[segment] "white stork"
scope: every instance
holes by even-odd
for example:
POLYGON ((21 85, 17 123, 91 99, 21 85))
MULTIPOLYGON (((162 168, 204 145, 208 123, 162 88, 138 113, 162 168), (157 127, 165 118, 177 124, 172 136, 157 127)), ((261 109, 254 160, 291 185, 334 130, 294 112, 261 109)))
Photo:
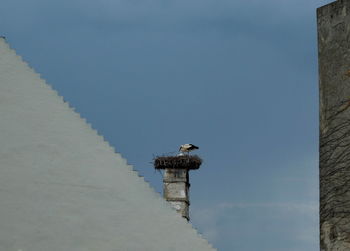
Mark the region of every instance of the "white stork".
POLYGON ((192 144, 184 144, 180 146, 179 150, 182 154, 183 153, 187 152, 189 155, 189 152, 200 148, 192 144))

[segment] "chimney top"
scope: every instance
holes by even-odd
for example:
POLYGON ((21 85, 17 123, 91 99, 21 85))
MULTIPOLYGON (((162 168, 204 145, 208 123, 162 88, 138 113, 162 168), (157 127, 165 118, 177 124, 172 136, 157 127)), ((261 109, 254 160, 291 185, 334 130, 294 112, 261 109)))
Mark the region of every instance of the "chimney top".
POLYGON ((154 165, 155 169, 166 169, 170 168, 179 169, 183 169, 194 170, 199 169, 201 164, 202 164, 202 160, 199 156, 195 155, 184 155, 182 156, 168 156, 156 157, 154 160, 154 165))

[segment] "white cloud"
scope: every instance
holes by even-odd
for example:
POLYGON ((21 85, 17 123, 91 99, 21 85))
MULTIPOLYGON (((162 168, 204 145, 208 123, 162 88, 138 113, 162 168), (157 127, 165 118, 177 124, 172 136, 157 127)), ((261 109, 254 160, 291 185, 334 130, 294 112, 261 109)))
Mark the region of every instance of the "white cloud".
MULTIPOLYGON (((203 236, 220 249, 230 250, 239 243, 241 250, 251 250, 251 248, 262 240, 266 241, 270 247, 269 251, 276 250, 282 251, 278 245, 281 241, 289 243, 283 250, 309 250, 317 250, 318 240, 318 201, 307 203, 275 202, 243 202, 239 203, 223 202, 212 208, 192 208, 191 218, 194 226, 201 230, 203 236), (247 243, 241 238, 247 238, 249 236, 253 243, 247 243), (270 238, 274 235, 274 239, 270 238)), ((266 247, 260 250, 267 250, 266 247)))
POLYGON ((258 208, 275 209, 288 212, 289 211, 308 214, 317 214, 318 212, 318 202, 302 203, 279 202, 275 202, 253 203, 239 203, 223 202, 225 203, 220 203, 217 208, 225 210, 228 209, 240 208, 241 209, 254 208, 258 208))
POLYGON ((235 201, 233 199, 222 201, 211 207, 196 207, 193 205, 191 209, 191 216, 193 224, 200 229, 205 237, 216 246, 225 250, 254 250, 254 242, 258 243, 262 241, 268 246, 261 249, 272 251, 292 250, 305 251, 317 250, 318 244, 318 186, 317 169, 318 163, 316 157, 312 156, 292 163, 282 163, 283 168, 274 171, 269 183, 264 184, 266 188, 260 187, 270 195, 261 201, 252 200, 248 201, 235 201), (287 242, 289 244, 282 250, 277 243, 287 242), (252 243, 247 243, 244 239, 248 237, 252 239, 252 243), (239 249, 237 249, 237 245, 241 245, 239 249), (269 197, 270 201, 265 200, 269 197))

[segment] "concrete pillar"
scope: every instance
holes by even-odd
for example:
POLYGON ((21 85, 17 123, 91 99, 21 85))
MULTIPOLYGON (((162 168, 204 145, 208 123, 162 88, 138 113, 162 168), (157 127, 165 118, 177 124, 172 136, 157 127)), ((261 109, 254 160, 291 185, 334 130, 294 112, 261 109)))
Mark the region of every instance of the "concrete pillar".
POLYGON ((340 0, 317 9, 318 38, 319 68, 320 112, 320 228, 320 247, 321 251, 350 251, 350 1, 340 0))
POLYGON ((166 200, 171 204, 173 208, 185 218, 189 221, 189 189, 190 185, 189 180, 189 169, 182 169, 166 168, 164 172, 163 185, 163 195, 166 200))

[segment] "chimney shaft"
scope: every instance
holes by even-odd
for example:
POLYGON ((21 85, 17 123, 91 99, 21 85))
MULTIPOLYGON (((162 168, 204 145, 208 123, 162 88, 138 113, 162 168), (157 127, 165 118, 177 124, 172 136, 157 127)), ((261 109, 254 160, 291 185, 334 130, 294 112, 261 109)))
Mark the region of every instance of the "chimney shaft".
POLYGON ((154 161, 154 167, 159 170, 160 169, 164 169, 163 184, 163 195, 166 200, 171 204, 173 208, 185 218, 189 221, 189 207, 190 203, 189 198, 189 189, 190 185, 189 180, 189 171, 199 169, 202 161, 198 156, 194 155, 187 155, 183 156, 177 156, 157 157, 154 161))
POLYGON ((190 188, 189 179, 189 169, 182 169, 166 168, 164 172, 163 183, 163 195, 166 200, 169 201, 173 208, 185 218, 189 221, 189 186, 190 188))

